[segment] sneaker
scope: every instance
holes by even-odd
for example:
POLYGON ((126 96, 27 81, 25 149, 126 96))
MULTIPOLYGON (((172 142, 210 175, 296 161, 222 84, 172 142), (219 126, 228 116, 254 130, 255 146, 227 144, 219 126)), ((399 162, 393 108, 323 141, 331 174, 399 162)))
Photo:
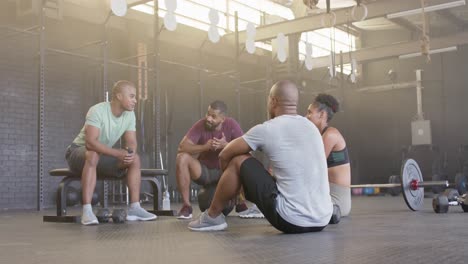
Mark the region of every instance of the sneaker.
POLYGON ((238 213, 243 212, 247 210, 248 210, 248 208, 245 202, 243 202, 241 203, 236 205, 235 210, 238 213))
POLYGON ((83 212, 81 218, 81 224, 84 225, 95 225, 99 224, 99 222, 97 218, 92 211, 87 211, 89 212, 83 212))
POLYGON ((192 217, 192 208, 193 207, 184 205, 180 210, 178 213, 177 218, 178 219, 191 219, 192 217))
POLYGON ((127 214, 126 220, 129 221, 138 221, 136 220, 143 221, 147 221, 154 220, 158 217, 156 215, 148 212, 143 208, 141 207, 136 207, 134 208, 129 208, 127 214))
POLYGON ((188 224, 188 228, 191 230, 196 231, 218 231, 225 230, 227 227, 227 223, 226 223, 224 215, 221 213, 218 217, 214 218, 212 218, 208 215, 207 211, 203 211, 205 212, 202 212, 197 220, 192 221, 188 224))
POLYGON ((264 218, 264 216, 263 214, 254 203, 251 207, 244 211, 239 213, 238 214, 240 218, 264 218))
POLYGON ((339 206, 335 204, 333 206, 333 213, 331 218, 329 222, 329 224, 338 224, 340 222, 341 218, 341 211, 339 206))

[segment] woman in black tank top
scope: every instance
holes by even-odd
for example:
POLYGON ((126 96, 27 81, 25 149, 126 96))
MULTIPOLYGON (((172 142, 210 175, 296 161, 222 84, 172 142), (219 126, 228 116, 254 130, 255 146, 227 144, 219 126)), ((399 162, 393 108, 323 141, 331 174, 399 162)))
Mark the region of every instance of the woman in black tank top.
POLYGON ((350 190, 351 178, 350 162, 345 139, 337 129, 328 125, 335 113, 339 111, 339 103, 333 96, 326 94, 319 94, 315 99, 313 103, 309 105, 306 117, 316 125, 322 135, 327 159, 328 171, 330 186, 330 192, 334 203, 339 205, 343 216, 348 215, 351 208, 351 194, 350 190))

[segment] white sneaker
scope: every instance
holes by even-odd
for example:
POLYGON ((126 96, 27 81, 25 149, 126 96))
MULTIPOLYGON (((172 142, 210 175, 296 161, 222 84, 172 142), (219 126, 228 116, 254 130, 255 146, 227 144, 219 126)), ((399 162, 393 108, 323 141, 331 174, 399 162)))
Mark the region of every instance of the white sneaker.
POLYGON ((238 213, 239 217, 242 218, 246 219, 247 218, 264 218, 264 216, 263 214, 254 203, 251 207, 244 211, 238 213))
POLYGON ((97 218, 92 211, 87 211, 89 212, 83 212, 81 218, 81 224, 84 225, 95 225, 99 224, 99 222, 97 218))
POLYGON ((129 208, 128 211, 126 219, 128 221, 138 221, 136 220, 143 221, 147 221, 154 220, 158 217, 156 215, 148 212, 143 208, 141 207, 137 207, 135 208, 129 208))

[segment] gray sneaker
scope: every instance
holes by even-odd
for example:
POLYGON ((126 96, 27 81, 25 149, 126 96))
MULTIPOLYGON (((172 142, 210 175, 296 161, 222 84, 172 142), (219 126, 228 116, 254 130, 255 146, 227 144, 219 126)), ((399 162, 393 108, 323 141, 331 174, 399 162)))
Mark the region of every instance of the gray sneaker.
POLYGON ((242 218, 264 218, 264 216, 263 214, 254 203, 251 207, 244 211, 238 213, 239 217, 242 218))
POLYGON ((99 224, 99 222, 97 218, 92 211, 91 209, 90 211, 84 212, 82 213, 81 218, 81 224, 84 225, 95 225, 99 224))
POLYGON ((191 230, 196 231, 218 231, 225 230, 227 227, 227 223, 226 223, 224 215, 222 214, 215 218, 211 218, 208 214, 207 211, 203 211, 205 212, 202 212, 197 220, 192 221, 188 224, 188 228, 191 230))
POLYGON ((135 221, 139 220, 140 221, 147 221, 154 220, 158 217, 156 215, 148 212, 143 208, 142 207, 138 207, 136 208, 129 208, 127 214, 126 220, 129 221, 135 221))

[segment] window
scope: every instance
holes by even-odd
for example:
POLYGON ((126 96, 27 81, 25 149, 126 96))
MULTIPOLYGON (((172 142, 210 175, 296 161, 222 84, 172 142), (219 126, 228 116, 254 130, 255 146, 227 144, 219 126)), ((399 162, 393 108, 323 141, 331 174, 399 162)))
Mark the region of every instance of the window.
MULTIPOLYGON (((355 36, 336 28, 324 28, 318 30, 307 32, 302 33, 298 48, 299 50, 299 60, 305 60, 306 52, 306 44, 308 43, 312 44, 312 58, 328 56, 331 54, 331 50, 334 49, 336 54, 339 54, 341 50, 343 53, 355 50, 355 36), (331 39, 335 39, 332 43, 331 39)), ((351 64, 343 64, 343 73, 347 74, 351 73, 351 64)), ((336 68, 339 73, 340 67, 338 65, 336 68)))
MULTIPOLYGON (((178 23, 182 24, 202 30, 208 31, 210 24, 208 13, 211 7, 218 11, 220 20, 217 26, 221 36, 229 32, 235 31, 235 13, 237 10, 239 19, 238 24, 239 30, 245 30, 248 22, 251 22, 257 26, 265 24, 270 19, 266 19, 266 16, 273 17, 277 20, 287 20, 294 19, 293 11, 286 7, 268 0, 259 0, 255 1, 251 0, 178 0, 178 5, 175 12, 178 23)), ((133 7, 131 9, 153 15, 153 0, 133 7)), ((158 0, 159 10, 158 15, 161 17, 165 16, 167 10, 165 4, 165 0, 158 0)), ((272 51, 271 44, 262 42, 256 42, 255 46, 272 51)))

